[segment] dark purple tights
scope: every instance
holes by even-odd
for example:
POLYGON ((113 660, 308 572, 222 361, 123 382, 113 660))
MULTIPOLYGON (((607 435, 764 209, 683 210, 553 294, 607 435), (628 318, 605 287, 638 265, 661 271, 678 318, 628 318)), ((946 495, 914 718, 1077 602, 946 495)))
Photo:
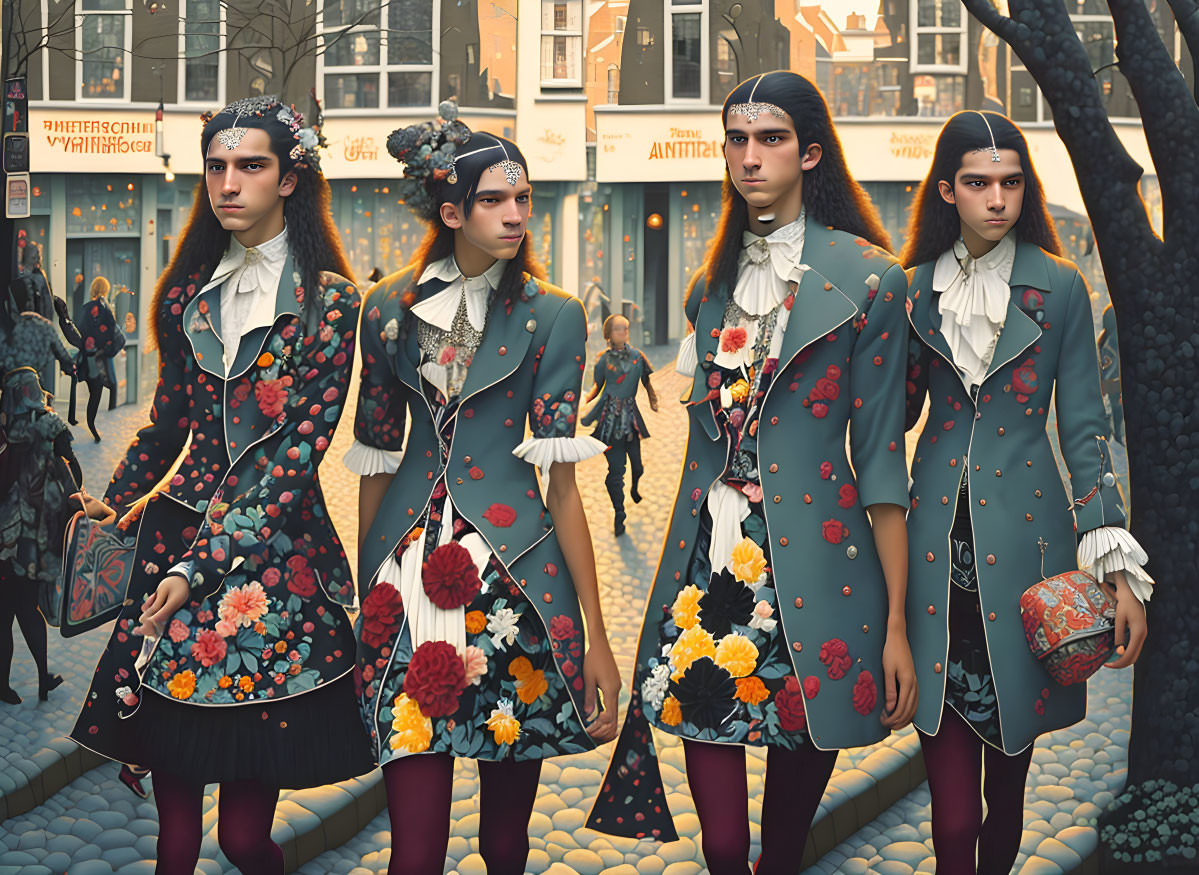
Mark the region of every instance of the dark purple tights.
MULTIPOLYGON (((388 875, 440 875, 444 871, 449 834, 454 757, 441 753, 426 753, 388 762, 382 769, 387 795, 393 840, 388 875)), ((480 787, 479 850, 489 875, 523 875, 528 854, 528 825, 537 793, 541 767, 541 760, 495 762, 479 760, 480 787)))
POLYGON ((946 704, 938 733, 934 737, 919 732, 932 800, 932 836, 937 863, 937 875, 1005 875, 1009 873, 1017 856, 1023 828, 1025 782, 1033 751, 1032 744, 1022 753, 1010 756, 982 741, 959 714, 946 704), (982 812, 984 796, 988 811, 985 821, 982 812))
MULTIPOLYGON (((746 875, 749 871, 750 838, 748 818, 748 796, 744 747, 740 745, 684 741, 688 781, 701 827, 703 855, 711 875, 746 875)), ((824 751, 806 745, 793 751, 770 747, 768 751, 765 790, 762 804, 761 853, 753 870, 756 875, 798 874, 811 822, 834 767, 838 750, 824 751)))
MULTIPOLYGON (((242 872, 266 875, 283 875, 284 859, 281 848, 271 840, 270 835, 279 790, 251 780, 221 783, 218 806, 218 840, 221 849, 230 862, 242 872)), ((160 825, 157 853, 156 875, 193 874, 199 857, 202 835, 202 804, 205 786, 155 768, 152 778, 160 825)))

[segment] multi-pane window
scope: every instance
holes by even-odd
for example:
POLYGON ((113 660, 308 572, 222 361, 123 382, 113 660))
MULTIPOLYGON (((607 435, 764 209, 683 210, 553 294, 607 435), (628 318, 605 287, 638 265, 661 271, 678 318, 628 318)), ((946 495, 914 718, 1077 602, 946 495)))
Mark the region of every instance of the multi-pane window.
POLYGON ((209 104, 222 102, 221 50, 222 8, 219 0, 186 0, 181 12, 183 23, 181 62, 182 102, 203 102, 209 104))
POLYGON ((541 61, 541 81, 543 86, 581 87, 582 52, 583 44, 582 0, 542 0, 541 61))
POLYGON ((911 0, 911 15, 915 23, 914 36, 916 45, 911 61, 911 72, 946 72, 967 73, 966 45, 968 21, 960 0, 911 0))
POLYGON ((126 74, 126 55, 130 50, 131 24, 131 9, 127 0, 81 0, 80 11, 76 16, 76 44, 79 59, 77 63, 78 95, 80 99, 103 100, 127 100, 129 96, 128 78, 126 74))
POLYGON ((380 5, 377 0, 329 0, 324 4, 322 22, 324 45, 322 60, 325 104, 328 109, 346 109, 431 106, 434 102, 435 69, 433 48, 434 4, 431 0, 391 0, 380 5))
POLYGON ((704 61, 706 53, 704 44, 705 22, 704 5, 701 0, 669 0, 667 7, 667 17, 671 39, 669 56, 666 63, 668 88, 667 100, 703 100, 705 89, 704 61))

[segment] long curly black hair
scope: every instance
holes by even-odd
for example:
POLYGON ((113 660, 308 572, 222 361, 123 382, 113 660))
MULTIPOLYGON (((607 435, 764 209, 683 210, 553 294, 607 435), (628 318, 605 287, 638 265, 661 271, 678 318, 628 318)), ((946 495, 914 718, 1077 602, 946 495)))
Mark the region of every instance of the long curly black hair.
POLYGON ((994 112, 971 111, 958 112, 946 122, 938 137, 930 171, 919 187, 910 213, 905 245, 900 256, 901 264, 906 268, 933 261, 953 246, 960 235, 961 221, 955 205, 946 202, 940 195, 938 182, 945 180, 952 186, 966 154, 992 147, 992 132, 995 148, 1016 150, 1025 179, 1021 213, 1012 230, 1020 240, 1030 242, 1055 255, 1061 256, 1062 249, 1056 229, 1047 209, 1044 189, 1031 160, 1026 140, 1018 126, 1005 116, 994 112))
MULTIPOLYGON (((310 167, 295 165, 296 186, 283 205, 290 249, 302 278, 303 287, 311 292, 302 301, 300 316, 307 332, 314 331, 321 315, 316 292, 321 271, 331 272, 353 281, 353 275, 330 211, 331 190, 324 176, 310 167)), ((207 282, 229 246, 231 233, 222 227, 210 204, 205 182, 201 180, 195 188, 192 209, 170 262, 156 284, 151 309, 151 336, 161 342, 162 336, 161 312, 167 293, 176 286, 185 287, 194 280, 197 290, 207 282)), ((280 161, 281 178, 295 162, 286 154, 275 153, 280 161)))
MULTIPOLYGON (((722 110, 722 121, 727 129, 729 110, 733 105, 754 102, 773 104, 786 112, 794 123, 801 151, 814 142, 821 146, 822 156, 816 167, 803 172, 803 205, 811 220, 864 238, 889 251, 891 246, 890 239, 868 194, 851 175, 825 99, 817 86, 799 74, 788 71, 776 71, 752 77, 739 84, 727 97, 722 110)), ((722 210, 717 229, 705 257, 704 268, 691 282, 704 275, 710 288, 725 283, 730 289, 735 281, 738 258, 742 247, 742 232, 749 229, 748 205, 735 187, 727 168, 722 186, 722 210)))

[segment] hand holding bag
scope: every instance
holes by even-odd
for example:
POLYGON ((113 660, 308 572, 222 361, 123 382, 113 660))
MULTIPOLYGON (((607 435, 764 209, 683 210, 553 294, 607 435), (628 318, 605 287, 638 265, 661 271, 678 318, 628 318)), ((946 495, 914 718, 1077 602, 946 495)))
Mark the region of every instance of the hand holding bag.
POLYGON ((63 557, 63 569, 59 583, 57 624, 63 637, 73 637, 115 619, 123 606, 134 567, 134 553, 137 537, 137 525, 126 531, 115 525, 101 526, 81 511, 77 511, 67 525, 63 557))

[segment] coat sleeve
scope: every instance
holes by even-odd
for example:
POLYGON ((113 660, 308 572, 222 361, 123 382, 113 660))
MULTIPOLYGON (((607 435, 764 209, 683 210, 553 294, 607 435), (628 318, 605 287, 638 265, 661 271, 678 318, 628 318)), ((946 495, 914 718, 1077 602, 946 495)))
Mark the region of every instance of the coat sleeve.
POLYGON ((849 436, 851 454, 862 506, 886 503, 908 508, 906 451, 904 438, 905 384, 908 336, 906 310, 907 279, 901 267, 894 263, 884 274, 864 313, 865 321, 855 344, 850 363, 850 385, 852 401, 849 436))
POLYGON ((138 499, 148 494, 169 470, 184 448, 189 434, 188 397, 184 390, 185 360, 190 354, 183 332, 181 320, 183 289, 175 286, 166 296, 160 316, 161 329, 158 379, 149 415, 150 423, 138 431, 114 473, 103 500, 121 515, 138 499))
POLYGON ((378 284, 365 299, 360 344, 362 356, 357 409, 353 429, 355 441, 343 462, 358 475, 392 473, 398 469, 402 453, 408 402, 411 391, 398 377, 393 364, 400 335, 399 309, 395 304, 393 292, 378 284))
POLYGON ((576 437, 581 385, 585 366, 586 320, 584 308, 577 298, 571 297, 565 301, 555 318, 545 343, 537 352, 534 359, 533 389, 529 400, 528 421, 532 436, 513 451, 515 455, 543 469, 555 462, 578 462, 604 451, 607 446, 591 436, 576 437))
POLYGON ((257 451, 242 458, 229 472, 238 476, 235 487, 227 475, 218 499, 210 506, 193 545, 181 560, 193 562, 192 589, 205 596, 215 591, 227 573, 243 561, 265 561, 273 542, 303 528, 299 515, 302 495, 313 486, 318 466, 331 440, 348 396, 360 302, 356 289, 345 280, 323 286, 323 314, 317 330, 302 339, 302 361, 283 408, 283 424, 257 451))
POLYGON ((1060 447, 1069 474, 1077 531, 1079 535, 1102 526, 1126 527, 1125 505, 1114 472, 1108 438, 1108 420, 1102 397, 1097 346, 1093 329, 1089 293, 1081 275, 1076 270, 1070 288, 1056 376, 1055 406, 1060 447))

